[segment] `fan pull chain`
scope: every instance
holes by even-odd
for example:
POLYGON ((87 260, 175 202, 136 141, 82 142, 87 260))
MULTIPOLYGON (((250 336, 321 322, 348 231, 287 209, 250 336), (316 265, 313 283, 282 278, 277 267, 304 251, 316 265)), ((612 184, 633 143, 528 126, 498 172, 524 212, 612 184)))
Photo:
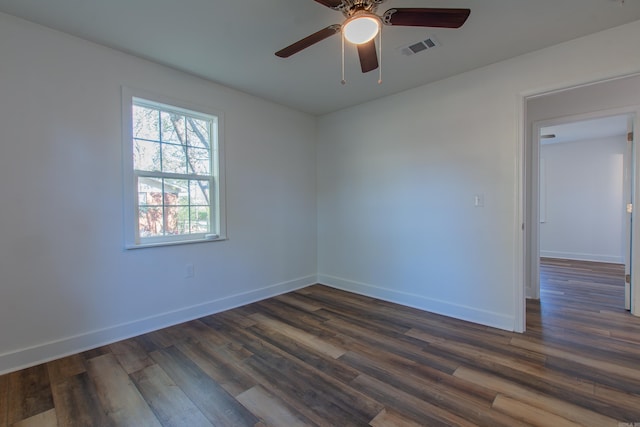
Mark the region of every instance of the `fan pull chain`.
POLYGON ((379 55, 378 53, 379 61, 379 76, 378 85, 382 84, 382 28, 380 28, 379 33, 379 55))
POLYGON ((344 32, 341 31, 342 54, 342 75, 341 84, 344 85, 346 84, 345 75, 345 39, 344 32))

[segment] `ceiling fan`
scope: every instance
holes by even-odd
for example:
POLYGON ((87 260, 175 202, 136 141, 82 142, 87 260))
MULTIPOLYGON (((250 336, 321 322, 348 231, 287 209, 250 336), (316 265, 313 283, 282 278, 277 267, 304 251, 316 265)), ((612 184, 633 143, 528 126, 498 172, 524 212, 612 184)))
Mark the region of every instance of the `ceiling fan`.
POLYGON ((387 0, 314 0, 318 3, 335 10, 342 12, 346 19, 342 24, 331 25, 296 42, 275 53, 278 57, 287 58, 337 33, 342 32, 345 39, 357 46, 362 72, 365 73, 377 69, 379 65, 375 42, 375 37, 379 34, 382 25, 451 28, 459 28, 464 24, 470 13, 470 9, 424 8, 393 8, 388 10, 381 16, 375 14, 378 6, 387 0))

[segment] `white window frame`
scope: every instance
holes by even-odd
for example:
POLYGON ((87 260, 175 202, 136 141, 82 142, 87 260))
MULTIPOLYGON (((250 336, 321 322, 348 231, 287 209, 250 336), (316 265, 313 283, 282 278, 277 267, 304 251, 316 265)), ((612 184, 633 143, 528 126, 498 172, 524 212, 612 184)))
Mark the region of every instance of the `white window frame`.
POLYGON ((123 154, 124 233, 125 249, 131 249, 203 242, 227 240, 226 227, 224 153, 224 126, 223 113, 216 109, 188 103, 160 95, 141 90, 122 87, 122 132, 123 154), (139 207, 138 198, 138 173, 134 170, 133 147, 133 121, 132 114, 134 102, 141 102, 153 107, 194 116, 206 117, 215 119, 217 132, 212 137, 210 204, 211 213, 208 233, 197 233, 169 236, 140 237, 139 233, 138 218, 139 207))

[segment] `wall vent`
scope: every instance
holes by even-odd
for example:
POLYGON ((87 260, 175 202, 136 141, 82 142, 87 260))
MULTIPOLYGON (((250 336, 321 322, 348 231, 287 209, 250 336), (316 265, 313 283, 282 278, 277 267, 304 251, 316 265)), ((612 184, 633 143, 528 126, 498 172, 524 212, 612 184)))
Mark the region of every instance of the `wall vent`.
POLYGON ((416 43, 412 43, 412 44, 401 47, 400 49, 403 54, 408 56, 412 55, 429 50, 441 45, 433 36, 429 36, 429 37, 423 40, 416 43))

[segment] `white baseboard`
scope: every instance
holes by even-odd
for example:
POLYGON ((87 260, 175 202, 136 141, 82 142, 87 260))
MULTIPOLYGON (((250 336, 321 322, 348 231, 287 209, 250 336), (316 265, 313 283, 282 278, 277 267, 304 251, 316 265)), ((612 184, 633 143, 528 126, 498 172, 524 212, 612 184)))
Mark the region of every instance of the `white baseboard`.
POLYGON ((315 275, 308 276, 250 291, 233 295, 196 305, 118 325, 56 340, 30 347, 6 353, 0 355, 0 375, 60 358, 160 329, 230 309, 275 296, 317 283, 317 279, 315 275))
POLYGON ((318 275, 318 282, 327 286, 403 305, 438 314, 509 331, 514 331, 515 325, 514 317, 500 313, 488 311, 444 301, 434 299, 423 296, 375 286, 327 275, 318 275))
POLYGON ((584 253, 562 252, 560 251, 550 251, 540 250, 540 256, 547 258, 566 259, 570 260, 587 261, 609 263, 620 264, 624 264, 624 259, 622 256, 614 255, 588 254, 584 253))

